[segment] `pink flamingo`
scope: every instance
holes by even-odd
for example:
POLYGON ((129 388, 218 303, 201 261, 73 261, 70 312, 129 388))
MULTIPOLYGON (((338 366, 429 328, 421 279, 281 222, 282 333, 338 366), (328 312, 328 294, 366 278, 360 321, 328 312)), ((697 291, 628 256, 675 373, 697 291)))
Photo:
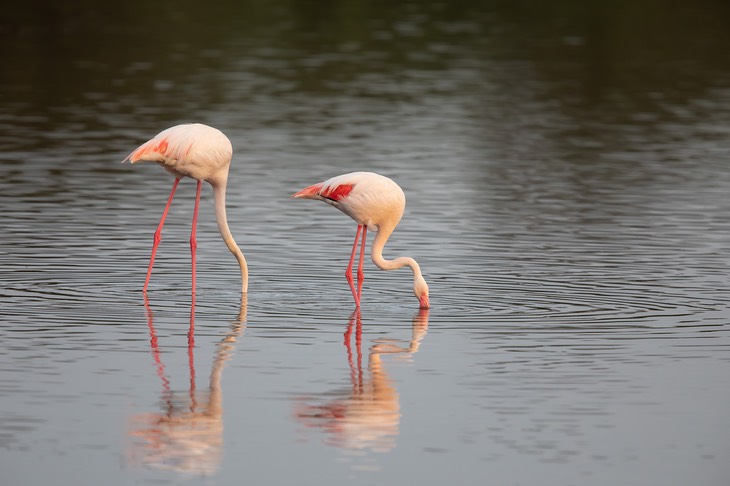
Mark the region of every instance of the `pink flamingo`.
POLYGON ((419 264, 411 257, 400 257, 393 260, 385 260, 382 255, 383 247, 401 219, 405 206, 405 196, 402 190, 393 180, 373 172, 354 172, 334 177, 323 182, 309 186, 294 194, 292 198, 304 198, 321 200, 335 207, 355 220, 358 225, 347 270, 345 274, 357 307, 360 308, 360 300, 364 278, 363 263, 367 230, 376 230, 377 234, 371 248, 371 257, 376 266, 383 270, 392 270, 406 266, 410 267, 414 275, 413 292, 419 300, 421 309, 429 308, 429 289, 422 275, 419 264), (361 232, 362 236, 357 276, 358 283, 357 290, 353 282, 352 268, 361 232))
POLYGON ((153 246, 143 291, 147 291, 158 246, 161 240, 161 232, 175 192, 182 177, 190 177, 197 180, 197 188, 190 241, 192 265, 192 293, 195 294, 196 284, 196 229, 202 181, 207 181, 213 187, 216 219, 218 227, 224 241, 239 263, 242 279, 242 293, 246 293, 248 286, 248 271, 245 257, 233 238, 229 229, 226 216, 225 199, 227 180, 232 154, 232 146, 228 138, 219 130, 203 124, 183 124, 166 129, 140 146, 122 161, 134 163, 140 161, 157 162, 175 177, 174 183, 161 219, 154 236, 153 246))

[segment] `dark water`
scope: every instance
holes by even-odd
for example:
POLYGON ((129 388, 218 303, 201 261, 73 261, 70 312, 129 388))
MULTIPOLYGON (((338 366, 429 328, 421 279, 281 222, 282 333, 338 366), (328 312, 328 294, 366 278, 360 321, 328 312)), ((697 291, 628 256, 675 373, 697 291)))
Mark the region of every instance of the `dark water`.
POLYGON ((277 0, 264 2, 31 2, 3 5, 0 33, 0 166, 3 176, 0 227, 0 480, 7 485, 66 484, 358 484, 725 485, 729 476, 730 280, 730 10, 722 1, 704 0, 681 6, 659 1, 563 2, 326 2, 277 0), (205 187, 198 231, 198 294, 191 307, 188 242, 195 184, 183 180, 168 218, 147 304, 141 294, 153 233, 173 180, 157 166, 118 163, 136 146, 167 126, 191 121, 213 124, 231 137, 235 153, 229 181, 229 223, 250 264, 249 299, 240 302, 238 267, 216 232, 210 187, 205 187), (367 261, 363 308, 357 315, 343 275, 355 227, 344 215, 318 202, 290 200, 288 195, 309 184, 351 170, 373 170, 395 178, 409 197, 406 213, 384 254, 417 257, 431 288, 432 310, 419 313, 408 271, 380 272, 367 261))

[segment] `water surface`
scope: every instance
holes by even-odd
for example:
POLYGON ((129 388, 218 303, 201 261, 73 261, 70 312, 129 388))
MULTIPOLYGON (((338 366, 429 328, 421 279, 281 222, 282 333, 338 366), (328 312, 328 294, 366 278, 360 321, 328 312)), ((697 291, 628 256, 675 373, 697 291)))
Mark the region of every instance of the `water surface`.
POLYGON ((182 481, 216 484, 444 484, 726 484, 730 438, 729 346, 730 146, 730 10, 714 1, 667 9, 658 2, 616 2, 609 6, 580 2, 355 2, 322 3, 279 1, 237 4, 147 3, 13 6, 0 23, 0 43, 7 52, 0 75, 0 124, 2 305, 0 309, 0 474, 4 484, 99 484, 176 484, 182 481), (235 150, 228 191, 228 221, 250 264, 250 293, 242 302, 237 264, 217 234, 210 187, 205 186, 198 230, 198 294, 191 300, 188 238, 196 184, 181 182, 165 227, 147 302, 141 292, 154 231, 173 181, 159 166, 119 164, 132 149, 165 127, 193 120, 217 126, 231 138, 235 150), (431 288, 432 310, 418 311, 408 271, 380 272, 367 261, 363 307, 356 314, 344 276, 355 223, 327 205, 288 197, 306 185, 352 170, 373 170, 394 178, 408 195, 406 214, 385 250, 386 258, 409 254, 419 261, 431 288))

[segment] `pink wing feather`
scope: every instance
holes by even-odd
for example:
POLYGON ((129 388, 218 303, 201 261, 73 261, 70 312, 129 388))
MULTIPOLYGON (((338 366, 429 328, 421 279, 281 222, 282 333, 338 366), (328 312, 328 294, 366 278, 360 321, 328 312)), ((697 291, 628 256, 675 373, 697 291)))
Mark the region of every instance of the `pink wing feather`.
POLYGON ((123 162, 129 161, 133 163, 142 160, 154 162, 163 162, 171 160, 178 160, 186 156, 190 151, 194 142, 200 139, 201 135, 207 135, 211 128, 197 124, 188 124, 186 125, 180 125, 164 130, 150 140, 141 145, 125 158, 123 162))
POLYGON ((155 161, 159 161, 169 157, 168 148, 169 150, 169 142, 165 139, 158 139, 154 138, 143 144, 131 153, 124 161, 129 161, 133 163, 142 160, 155 161))

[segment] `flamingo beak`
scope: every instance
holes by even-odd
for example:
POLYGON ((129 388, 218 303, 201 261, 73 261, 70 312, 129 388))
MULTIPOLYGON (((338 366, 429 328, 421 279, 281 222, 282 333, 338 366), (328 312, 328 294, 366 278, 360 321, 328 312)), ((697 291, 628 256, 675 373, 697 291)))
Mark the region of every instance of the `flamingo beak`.
POLYGON ((423 294, 419 299, 421 309, 429 309, 430 307, 429 298, 427 294, 423 294))

